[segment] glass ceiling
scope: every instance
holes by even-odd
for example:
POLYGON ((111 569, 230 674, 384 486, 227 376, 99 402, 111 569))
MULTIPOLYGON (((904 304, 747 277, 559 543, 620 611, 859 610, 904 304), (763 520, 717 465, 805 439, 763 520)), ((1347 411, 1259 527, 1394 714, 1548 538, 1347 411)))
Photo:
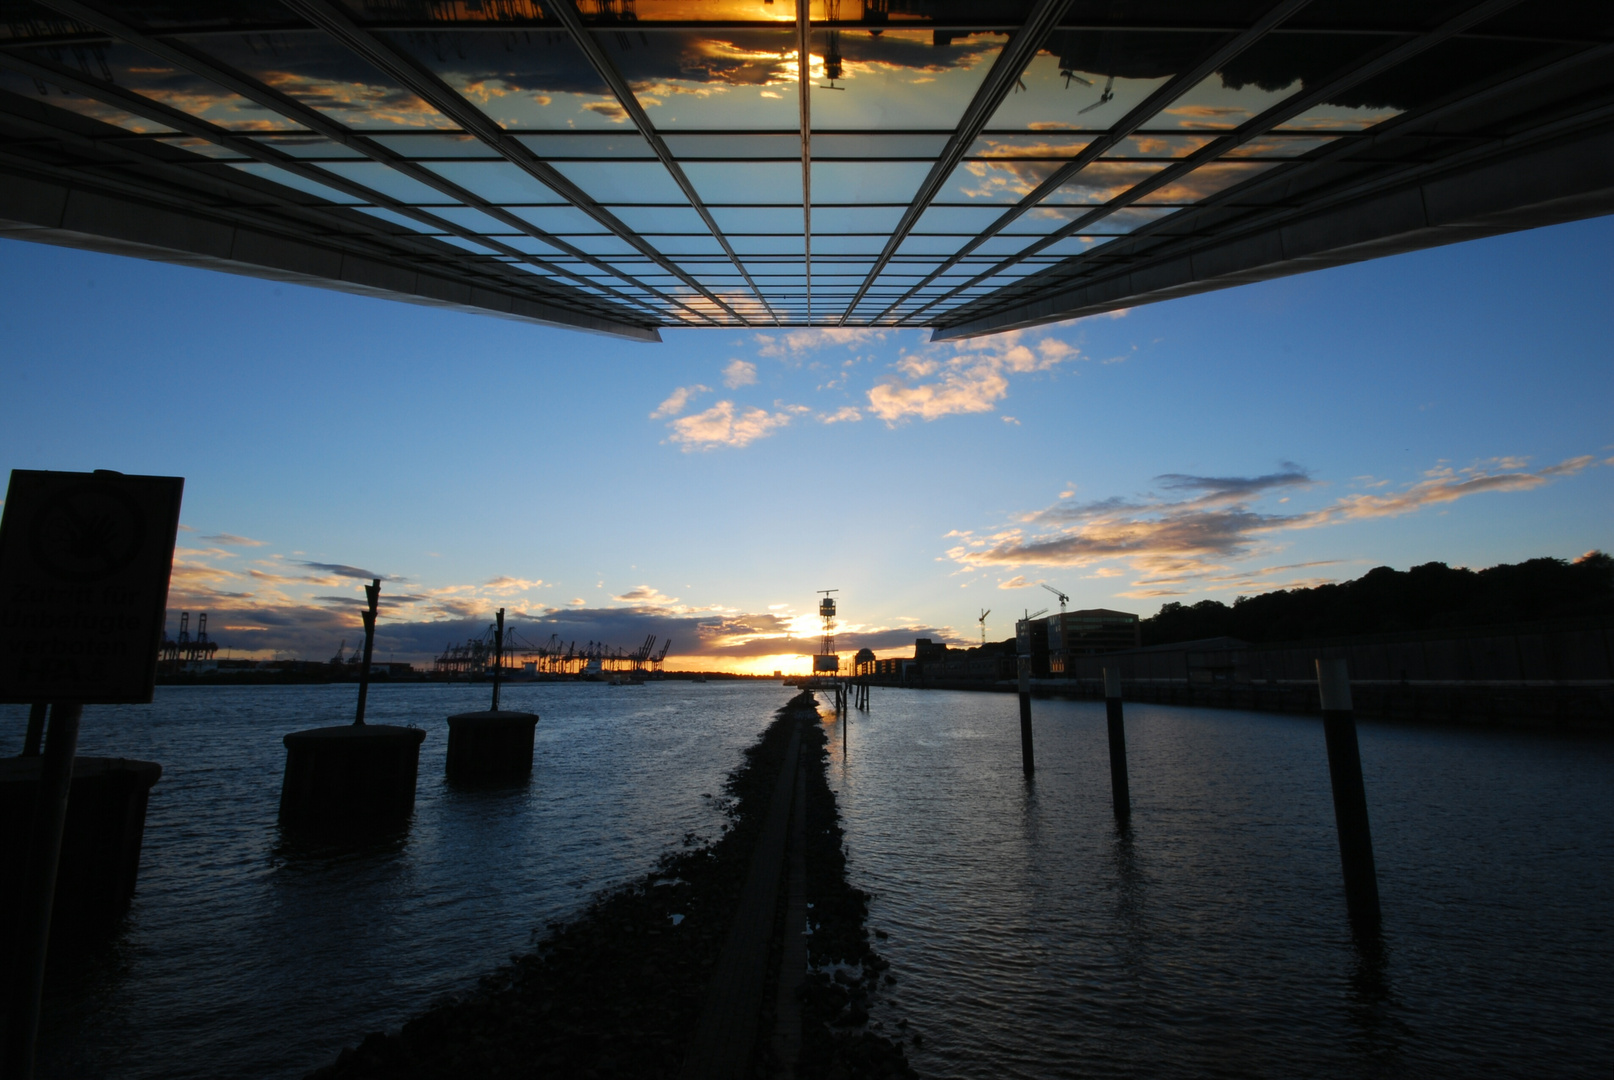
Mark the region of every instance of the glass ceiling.
MULTIPOLYGON (((1402 0, 1394 6, 1335 0, 1121 2, 929 0, 655 0, 33 0, 0 7, 0 176, 63 186, 278 240, 370 268, 336 273, 232 253, 208 256, 223 269, 273 272, 353 288, 643 336, 662 326, 909 325, 966 333, 1124 306, 1142 297, 1132 277, 1292 220, 1353 190, 1388 189, 1436 163, 1452 167, 1534 129, 1603 79, 1614 22, 1608 3, 1402 0)), ((139 243, 164 258, 150 223, 139 243)))

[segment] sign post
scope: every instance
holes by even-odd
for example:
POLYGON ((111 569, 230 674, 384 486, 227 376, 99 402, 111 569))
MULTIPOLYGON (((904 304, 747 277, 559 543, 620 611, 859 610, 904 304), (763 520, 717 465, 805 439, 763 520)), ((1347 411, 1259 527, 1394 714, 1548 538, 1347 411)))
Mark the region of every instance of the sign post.
POLYGON ((13 470, 0 523, 0 703, 51 703, 19 924, 15 967, 0 1059, 0 1072, 13 1080, 31 1078, 55 887, 82 706, 87 703, 149 703, 152 699, 184 479, 104 472, 80 473, 13 470))

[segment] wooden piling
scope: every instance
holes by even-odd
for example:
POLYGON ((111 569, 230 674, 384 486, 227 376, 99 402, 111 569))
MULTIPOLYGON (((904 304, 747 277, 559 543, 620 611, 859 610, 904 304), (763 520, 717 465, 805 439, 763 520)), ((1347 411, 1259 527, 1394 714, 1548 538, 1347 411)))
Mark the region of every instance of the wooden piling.
POLYGON ((1317 659, 1316 665, 1348 913, 1351 923, 1360 929, 1376 930, 1381 920, 1376 874, 1347 664, 1343 658, 1317 659))
POLYGON ((1118 669, 1106 667, 1103 671, 1105 692, 1113 808, 1117 821, 1126 821, 1130 814, 1129 786, 1122 702, 1120 673, 1118 669))
POLYGON ((1030 656, 1019 656, 1018 661, 1019 693, 1019 710, 1022 752, 1022 765, 1025 776, 1029 778, 1034 774, 1034 754, 1031 715, 1030 680, 1031 660, 1030 656))

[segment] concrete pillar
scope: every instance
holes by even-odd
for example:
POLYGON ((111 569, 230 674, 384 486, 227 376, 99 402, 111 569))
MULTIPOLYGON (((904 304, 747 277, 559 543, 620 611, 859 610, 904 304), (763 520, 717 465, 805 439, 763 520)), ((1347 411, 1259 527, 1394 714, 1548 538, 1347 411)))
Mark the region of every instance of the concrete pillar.
POLYGON ((1348 913, 1353 924, 1361 928, 1376 930, 1381 919, 1373 852, 1347 664, 1343 658, 1318 659, 1316 665, 1348 913))
POLYGON ((1110 765, 1112 782, 1112 797, 1114 813, 1118 821, 1129 820, 1130 810, 1129 786, 1121 691, 1120 669, 1107 667, 1103 669, 1105 693, 1110 765))
POLYGON ((494 711, 454 714, 448 718, 449 731, 446 768, 447 778, 458 783, 508 783, 519 782, 529 777, 532 769, 535 728, 540 718, 537 714, 518 711, 494 711))
POLYGON ((426 732, 415 728, 357 724, 307 730, 284 736, 287 756, 280 807, 280 822, 288 831, 310 837, 344 839, 396 830, 406 824, 414 806, 419 750, 426 732))

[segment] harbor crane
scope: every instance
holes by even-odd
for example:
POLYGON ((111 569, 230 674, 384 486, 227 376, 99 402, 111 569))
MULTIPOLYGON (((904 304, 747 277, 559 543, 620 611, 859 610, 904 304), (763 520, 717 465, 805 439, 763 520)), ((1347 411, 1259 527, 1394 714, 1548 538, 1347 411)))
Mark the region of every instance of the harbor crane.
POLYGON ((981 641, 983 648, 986 644, 985 625, 985 619, 990 613, 990 609, 983 609, 977 621, 980 625, 981 641))
POLYGON ((1069 601, 1068 595, 1057 589, 1042 582, 1041 586, 1052 593, 1057 597, 1060 606, 1061 614, 1064 614, 1067 605, 1069 601))

